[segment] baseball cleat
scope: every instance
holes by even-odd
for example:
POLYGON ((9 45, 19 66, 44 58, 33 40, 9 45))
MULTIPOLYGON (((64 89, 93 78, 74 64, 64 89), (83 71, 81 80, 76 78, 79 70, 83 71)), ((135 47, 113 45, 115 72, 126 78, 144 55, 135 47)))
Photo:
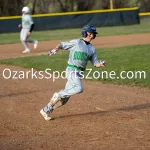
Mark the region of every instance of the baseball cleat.
POLYGON ((46 121, 52 120, 51 119, 50 114, 43 111, 45 110, 41 109, 40 112, 40 113, 44 118, 46 121))
POLYGON ((25 49, 22 53, 29 53, 31 51, 29 49, 25 49))
POLYGON ((38 45, 38 41, 35 41, 34 45, 34 49, 36 49, 38 45))

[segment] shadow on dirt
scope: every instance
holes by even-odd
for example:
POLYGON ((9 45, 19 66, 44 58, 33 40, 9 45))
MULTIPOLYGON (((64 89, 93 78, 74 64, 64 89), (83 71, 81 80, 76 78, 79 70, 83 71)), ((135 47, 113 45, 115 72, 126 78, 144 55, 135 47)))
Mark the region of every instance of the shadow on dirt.
POLYGON ((4 95, 0 95, 0 98, 10 97, 17 96, 21 96, 22 95, 36 93, 46 91, 50 91, 50 89, 43 89, 41 90, 40 88, 39 90, 31 91, 25 91, 17 93, 12 93, 4 95))
POLYGON ((82 117, 83 116, 84 117, 90 115, 88 116, 93 115, 105 115, 109 113, 113 113, 123 111, 127 111, 128 112, 138 110, 149 109, 150 107, 150 103, 148 103, 144 104, 136 105, 132 106, 128 106, 120 108, 112 109, 103 111, 99 111, 89 112, 81 114, 75 114, 64 116, 57 117, 52 120, 59 119, 67 118, 78 117, 82 117))

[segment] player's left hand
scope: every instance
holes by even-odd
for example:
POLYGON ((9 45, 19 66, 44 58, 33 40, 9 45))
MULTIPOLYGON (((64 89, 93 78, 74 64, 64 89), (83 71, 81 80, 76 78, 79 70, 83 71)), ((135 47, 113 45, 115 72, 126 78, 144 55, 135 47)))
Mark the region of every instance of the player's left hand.
POLYGON ((20 24, 19 23, 18 28, 21 28, 22 26, 22 24, 20 24))
POLYGON ((106 66, 107 62, 106 64, 106 61, 101 61, 99 67, 103 67, 106 66))

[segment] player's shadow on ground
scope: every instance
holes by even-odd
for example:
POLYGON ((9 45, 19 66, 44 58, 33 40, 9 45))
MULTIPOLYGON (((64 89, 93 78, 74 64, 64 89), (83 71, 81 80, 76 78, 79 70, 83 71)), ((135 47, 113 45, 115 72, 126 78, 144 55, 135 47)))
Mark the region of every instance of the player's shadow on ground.
POLYGON ((17 96, 21 96, 27 94, 31 94, 45 91, 50 91, 50 89, 43 89, 41 90, 40 88, 39 90, 27 91, 25 91, 17 93, 13 93, 3 94, 5 95, 1 94, 3 95, 0 94, 0 98, 11 97, 17 96))
POLYGON ((76 117, 82 117, 94 115, 105 115, 109 113, 119 112, 124 111, 124 112, 126 111, 128 112, 138 110, 149 109, 150 107, 150 103, 146 103, 146 104, 135 105, 133 106, 129 106, 118 108, 107 110, 103 111, 97 110, 99 111, 90 112, 79 114, 75 114, 64 116, 62 116, 54 118, 54 120, 57 119, 69 118, 76 117))

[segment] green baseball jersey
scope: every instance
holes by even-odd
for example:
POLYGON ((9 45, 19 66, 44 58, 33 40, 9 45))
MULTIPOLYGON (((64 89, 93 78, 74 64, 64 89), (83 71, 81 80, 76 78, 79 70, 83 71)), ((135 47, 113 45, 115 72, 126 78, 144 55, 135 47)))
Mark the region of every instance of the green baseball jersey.
POLYGON ((25 29, 30 29, 31 25, 34 23, 32 18, 30 14, 24 14, 26 15, 22 15, 22 28, 25 29))
POLYGON ((86 68, 86 66, 88 62, 89 59, 94 66, 101 61, 99 60, 97 55, 96 50, 92 44, 84 41, 85 40, 79 39, 75 39, 67 42, 62 42, 60 43, 63 50, 68 50, 70 51, 68 63, 69 64, 84 68, 86 68))

